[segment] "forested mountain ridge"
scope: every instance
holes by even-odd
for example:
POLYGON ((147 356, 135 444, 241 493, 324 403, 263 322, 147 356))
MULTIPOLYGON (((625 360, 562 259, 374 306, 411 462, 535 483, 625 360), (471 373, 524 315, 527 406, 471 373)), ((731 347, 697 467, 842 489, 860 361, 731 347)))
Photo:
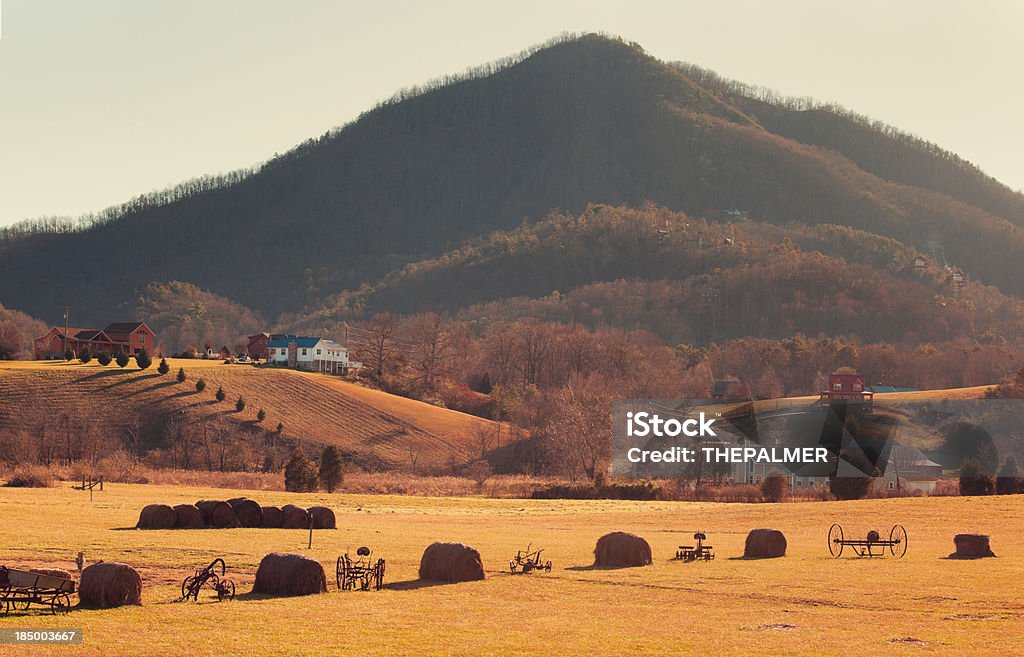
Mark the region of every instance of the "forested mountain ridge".
MULTIPOLYGON (((694 70, 658 62, 633 44, 592 35, 554 42, 515 59, 394 98, 341 129, 308 142, 258 168, 192 184, 169 195, 131 204, 78 232, 8 230, 0 243, 0 301, 52 321, 64 303, 74 303, 82 323, 104 321, 154 281, 185 281, 253 308, 265 317, 317 307, 334 294, 376 282, 407 265, 457 249, 466 241, 544 218, 553 208, 579 215, 592 203, 641 205, 647 201, 695 217, 720 218, 719 209, 740 209, 764 223, 845 226, 901 243, 897 249, 933 255, 937 264, 963 266, 972 276, 1015 296, 1024 294, 1018 263, 1024 255, 1023 198, 935 149, 917 148, 908 160, 906 140, 835 113, 803 112, 755 99, 694 70)), ((466 302, 487 302, 522 282, 516 294, 536 297, 609 278, 605 274, 588 280, 585 271, 529 286, 523 270, 492 270, 481 284, 495 287, 466 302)), ((857 263, 859 255, 834 253, 857 263)), ((640 271, 620 276, 655 277, 640 271)))

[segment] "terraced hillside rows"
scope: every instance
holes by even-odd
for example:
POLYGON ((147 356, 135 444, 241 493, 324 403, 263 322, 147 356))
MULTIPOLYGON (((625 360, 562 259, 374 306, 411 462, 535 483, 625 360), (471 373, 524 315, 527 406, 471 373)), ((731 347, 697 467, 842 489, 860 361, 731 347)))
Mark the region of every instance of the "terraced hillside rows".
POLYGON ((171 372, 166 375, 134 369, 134 364, 123 370, 115 366, 73 365, 49 362, 0 365, 0 427, 19 428, 41 413, 52 417, 55 430, 61 416, 100 409, 107 428, 116 430, 140 415, 156 432, 164 421, 183 411, 193 421, 223 420, 251 430, 257 426, 257 412, 262 408, 267 413, 262 426, 271 431, 281 422, 285 437, 308 443, 336 445, 357 462, 376 463, 390 467, 407 465, 413 452, 421 465, 440 465, 452 459, 462 461, 472 456, 479 431, 494 424, 465 414, 345 383, 324 375, 184 360, 171 362, 171 372), (188 380, 179 384, 174 376, 180 366, 186 369, 188 380), (235 403, 240 395, 248 402, 243 412, 236 412, 235 403), (197 393, 195 383, 201 376, 207 383, 205 390, 197 393), (221 386, 226 393, 225 401, 218 403, 214 395, 221 386))

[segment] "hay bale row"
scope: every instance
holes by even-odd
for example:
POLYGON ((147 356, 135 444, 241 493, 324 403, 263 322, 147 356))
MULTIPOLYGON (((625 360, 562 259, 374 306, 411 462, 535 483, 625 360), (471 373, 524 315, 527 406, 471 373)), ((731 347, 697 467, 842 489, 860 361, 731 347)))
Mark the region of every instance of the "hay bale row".
POLYGON ((334 512, 330 508, 319 506, 309 507, 308 512, 314 529, 336 529, 336 520, 334 512))
POLYGON ((169 529, 174 527, 176 519, 176 514, 174 509, 168 505, 160 504, 151 504, 144 507, 141 512, 136 527, 140 529, 169 529))
POLYGON ((307 509, 294 505, 287 505, 282 508, 274 506, 263 507, 255 501, 247 498, 234 498, 227 501, 202 500, 193 505, 183 504, 172 507, 164 504, 151 504, 143 508, 136 527, 140 529, 195 529, 207 527, 224 528, 242 527, 251 528, 309 529, 311 521, 314 529, 336 529, 336 518, 332 509, 316 505, 307 509))
POLYGON ((594 550, 595 560, 594 565, 600 567, 629 567, 646 566, 652 564, 652 550, 646 540, 636 535, 624 532, 613 532, 603 536, 598 540, 594 550))
POLYGON ((173 507, 176 517, 174 528, 185 529, 200 529, 205 527, 203 516, 201 511, 195 505, 189 504, 181 504, 173 507))
POLYGON ((479 552, 470 546, 459 543, 447 543, 435 542, 427 547, 422 556, 419 568, 419 578, 424 579, 457 582, 483 580, 485 576, 481 558, 479 552))
POLYGON ((315 560, 302 555, 285 553, 269 553, 262 559, 258 568, 252 592, 281 596, 297 596, 327 592, 326 574, 321 564, 315 560))
POLYGON ((234 528, 240 526, 239 520, 234 511, 227 502, 214 500, 201 500, 195 504, 202 514, 205 525, 218 528, 234 528))
POLYGON ((138 572, 126 564, 113 562, 100 562, 86 567, 82 572, 79 587, 80 606, 106 608, 142 604, 142 586, 141 577, 138 572))
POLYGON ((282 528, 284 521, 284 514, 280 507, 274 506, 266 506, 262 508, 262 513, 260 527, 263 528, 282 528))
POLYGON ((286 529, 301 529, 309 527, 309 512, 304 508, 289 504, 282 507, 283 518, 282 527, 286 529))
POLYGON ((235 498, 227 501, 234 512, 239 522, 242 527, 250 528, 259 527, 262 519, 262 507, 255 501, 245 498, 235 498))

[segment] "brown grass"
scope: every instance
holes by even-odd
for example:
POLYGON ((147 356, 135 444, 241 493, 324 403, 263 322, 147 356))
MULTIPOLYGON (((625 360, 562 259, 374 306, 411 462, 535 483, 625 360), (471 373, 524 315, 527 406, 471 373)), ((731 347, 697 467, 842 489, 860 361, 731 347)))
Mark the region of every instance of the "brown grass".
POLYGON ((280 596, 299 596, 327 592, 325 571, 318 561, 298 554, 270 553, 262 559, 257 571, 252 592, 280 596))
POLYGON ((645 539, 639 536, 624 532, 613 532, 603 536, 597 541, 594 551, 594 565, 600 567, 630 567, 647 566, 652 564, 652 554, 651 547, 645 539))
POLYGON ((80 606, 103 608, 142 604, 142 584, 141 577, 137 571, 127 564, 112 562, 101 562, 88 566, 83 570, 79 586, 80 606))
POLYGON ((435 542, 427 547, 422 555, 418 572, 421 579, 455 582, 475 581, 485 579, 484 569, 480 554, 475 548, 459 543, 447 543, 435 542))

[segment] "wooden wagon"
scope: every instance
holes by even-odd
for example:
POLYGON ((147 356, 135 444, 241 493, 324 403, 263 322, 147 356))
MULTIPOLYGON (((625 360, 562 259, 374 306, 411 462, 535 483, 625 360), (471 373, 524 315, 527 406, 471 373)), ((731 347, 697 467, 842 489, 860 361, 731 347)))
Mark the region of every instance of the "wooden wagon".
POLYGON ((33 604, 46 608, 53 614, 69 612, 71 605, 70 595, 75 592, 75 582, 71 579, 7 568, 0 565, 0 615, 6 615, 14 611, 27 611, 33 604))

